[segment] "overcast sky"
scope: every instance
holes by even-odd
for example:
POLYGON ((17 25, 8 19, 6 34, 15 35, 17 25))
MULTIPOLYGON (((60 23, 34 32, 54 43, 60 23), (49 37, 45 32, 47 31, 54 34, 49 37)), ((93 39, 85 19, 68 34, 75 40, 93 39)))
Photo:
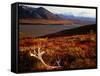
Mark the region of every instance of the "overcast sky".
POLYGON ((41 7, 43 7, 48 10, 52 12, 52 13, 59 14, 63 14, 70 15, 68 14, 72 15, 77 16, 87 17, 91 17, 96 18, 96 9, 90 8, 78 8, 74 7, 76 8, 72 7, 63 7, 49 6, 45 6, 31 5, 24 5, 27 6, 36 8, 41 7))

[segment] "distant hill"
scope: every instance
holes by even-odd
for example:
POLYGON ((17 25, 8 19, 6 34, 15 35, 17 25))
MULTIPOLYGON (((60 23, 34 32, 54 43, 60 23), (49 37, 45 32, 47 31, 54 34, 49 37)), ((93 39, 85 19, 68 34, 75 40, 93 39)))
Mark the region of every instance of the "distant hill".
POLYGON ((96 30, 97 27, 96 24, 91 24, 93 25, 89 25, 81 26, 76 28, 65 30, 51 34, 50 34, 43 36, 39 36, 42 37, 46 37, 50 38, 55 37, 66 36, 73 35, 86 34, 91 32, 92 31, 94 33, 96 33, 97 28, 96 30))
POLYGON ((48 20, 53 19, 51 20, 56 20, 63 19, 61 17, 55 14, 54 14, 46 9, 42 7, 36 8, 24 6, 19 6, 19 19, 27 18, 31 19, 29 18, 36 19, 50 19, 48 20))
MULTIPOLYGON (((34 8, 35 7, 23 6, 19 6, 19 12, 18 10, 19 16, 19 22, 22 24, 47 24, 45 25, 50 24, 80 24, 85 25, 96 24, 96 18, 85 17, 79 16, 75 16, 72 14, 65 14, 59 13, 61 14, 53 13, 52 11, 45 9, 47 8, 42 7, 34 8), (55 20, 57 21, 54 21, 55 20), (60 21, 61 20, 63 21, 60 21)), ((66 11, 68 11, 67 9, 66 11)))
POLYGON ((75 16, 71 14, 67 15, 69 14, 60 14, 58 15, 64 19, 66 19, 73 20, 76 24, 79 23, 77 24, 82 24, 86 25, 89 24, 95 24, 96 23, 96 19, 91 17, 85 17, 79 16, 75 16))

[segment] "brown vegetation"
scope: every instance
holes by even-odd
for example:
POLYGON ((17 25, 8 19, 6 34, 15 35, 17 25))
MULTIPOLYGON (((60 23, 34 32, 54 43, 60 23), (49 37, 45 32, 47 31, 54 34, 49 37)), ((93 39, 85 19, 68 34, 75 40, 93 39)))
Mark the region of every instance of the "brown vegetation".
POLYGON ((20 44, 19 49, 20 47, 19 56, 20 61, 19 66, 21 67, 20 71, 38 71, 55 70, 71 69, 82 68, 95 68, 96 66, 96 34, 86 34, 82 35, 79 35, 67 36, 51 38, 21 38, 19 41, 19 46, 20 44))
POLYGON ((46 24, 44 25, 51 24, 56 24, 54 25, 63 24, 72 24, 74 22, 71 20, 54 20, 42 19, 19 19, 19 23, 22 24, 46 24))

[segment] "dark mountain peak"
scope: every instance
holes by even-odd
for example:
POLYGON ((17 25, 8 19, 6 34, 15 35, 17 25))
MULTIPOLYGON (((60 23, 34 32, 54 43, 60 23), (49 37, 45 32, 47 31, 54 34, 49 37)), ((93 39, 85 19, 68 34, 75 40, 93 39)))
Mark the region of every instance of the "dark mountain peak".
POLYGON ((40 7, 38 8, 37 9, 47 10, 46 9, 42 7, 40 7))
POLYGON ((63 19, 61 17, 46 9, 42 7, 40 7, 37 9, 37 13, 43 17, 45 19, 50 19, 54 20, 63 19))
POLYGON ((40 8, 37 8, 37 13, 46 14, 44 15, 49 14, 53 14, 53 13, 42 7, 38 7, 40 8))
POLYGON ((51 19, 55 20, 62 19, 61 17, 51 12, 43 7, 36 8, 25 6, 19 6, 19 18, 27 18, 40 19, 51 19))

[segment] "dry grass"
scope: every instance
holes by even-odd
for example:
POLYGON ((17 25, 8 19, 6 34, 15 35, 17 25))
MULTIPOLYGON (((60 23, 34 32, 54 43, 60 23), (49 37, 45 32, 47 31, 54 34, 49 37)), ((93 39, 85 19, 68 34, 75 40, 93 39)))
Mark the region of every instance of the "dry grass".
MULTIPOLYGON (((20 65, 24 67, 20 67, 23 69, 21 70, 28 71, 26 70, 31 71, 35 71, 46 70, 46 68, 44 68, 42 64, 36 59, 35 58, 31 58, 29 55, 29 51, 31 51, 33 50, 32 47, 36 46, 34 47, 40 46, 42 50, 46 52, 43 56, 44 61, 48 64, 53 66, 57 66, 57 65, 56 61, 59 56, 60 62, 61 60, 60 64, 62 68, 59 70, 67 69, 84 68, 92 68, 96 67, 96 34, 84 34, 86 35, 82 35, 66 36, 62 37, 48 38, 29 38, 20 39, 20 53, 19 51, 20 55, 19 54, 20 58, 20 65)), ((58 70, 60 69, 55 69, 57 70, 58 70)), ((54 69, 50 69, 53 70, 54 70, 54 69)))
POLYGON ((19 19, 19 23, 22 24, 46 24, 44 25, 51 24, 57 24, 55 25, 60 24, 72 24, 74 22, 71 20, 52 20, 40 19, 19 19))

